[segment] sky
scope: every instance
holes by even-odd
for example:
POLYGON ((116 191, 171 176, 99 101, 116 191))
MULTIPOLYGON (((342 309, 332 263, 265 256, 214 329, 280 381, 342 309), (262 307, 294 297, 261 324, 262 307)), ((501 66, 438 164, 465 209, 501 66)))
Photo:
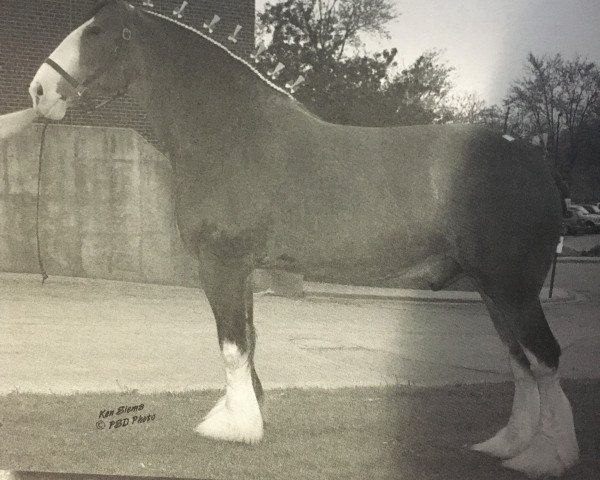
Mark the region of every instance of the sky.
MULTIPOLYGON (((600 0, 394 0, 394 4, 401 15, 389 25, 391 39, 364 38, 367 48, 373 50, 397 47, 399 64, 409 66, 420 54, 429 49, 443 50, 443 59, 455 69, 452 79, 457 92, 475 92, 489 104, 501 102, 508 90, 512 81, 523 76, 525 63, 528 53, 532 52, 536 55, 561 53, 569 59, 578 54, 600 64, 600 0)), ((257 11, 262 10, 267 0, 256 0, 257 11)))

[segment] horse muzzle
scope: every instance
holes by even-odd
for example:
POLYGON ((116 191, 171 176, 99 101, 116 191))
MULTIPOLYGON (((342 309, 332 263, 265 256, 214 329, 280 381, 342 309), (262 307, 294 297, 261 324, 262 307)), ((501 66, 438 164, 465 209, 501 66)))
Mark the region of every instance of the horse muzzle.
POLYGON ((64 118, 67 108, 67 99, 61 95, 55 94, 50 96, 48 95, 40 95, 41 87, 34 82, 30 88, 30 92, 33 102, 33 108, 38 115, 52 120, 60 120, 64 118))
POLYGON ((56 86, 57 82, 48 82, 43 76, 37 75, 30 84, 29 91, 35 112, 39 115, 52 120, 61 120, 65 116, 68 104, 66 95, 61 95, 57 90, 56 86))

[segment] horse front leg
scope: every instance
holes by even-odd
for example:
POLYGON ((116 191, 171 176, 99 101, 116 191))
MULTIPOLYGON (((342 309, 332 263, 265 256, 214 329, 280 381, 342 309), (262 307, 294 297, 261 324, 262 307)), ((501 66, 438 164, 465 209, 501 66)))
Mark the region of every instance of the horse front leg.
POLYGON ((252 292, 249 277, 250 272, 243 262, 229 261, 221 261, 208 255, 201 256, 201 278, 205 292, 216 320, 219 344, 225 369, 226 381, 225 394, 195 430, 202 435, 215 439, 242 442, 251 444, 260 441, 263 435, 263 420, 259 403, 262 399, 262 387, 254 368, 255 333, 252 315, 252 292))

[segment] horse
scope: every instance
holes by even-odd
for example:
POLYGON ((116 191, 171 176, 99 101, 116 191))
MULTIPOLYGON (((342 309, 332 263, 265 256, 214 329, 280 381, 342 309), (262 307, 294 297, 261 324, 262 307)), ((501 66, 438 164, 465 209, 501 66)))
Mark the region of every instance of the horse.
POLYGON ((558 475, 577 462, 579 454, 571 406, 560 385, 557 372, 561 349, 548 325, 538 298, 560 236, 562 203, 550 170, 540 152, 532 146, 477 125, 437 125, 371 128, 331 124, 311 114, 287 92, 259 73, 253 66, 204 33, 168 17, 116 0, 103 1, 88 21, 70 33, 40 66, 29 88, 36 114, 59 121, 81 95, 128 93, 142 106, 169 155, 175 179, 176 219, 183 245, 198 259, 200 281, 214 315, 226 379, 225 394, 196 428, 197 433, 215 439, 254 444, 263 438, 263 389, 255 368, 256 335, 250 274, 257 267, 300 271, 320 280, 380 284, 391 279, 398 284, 440 289, 463 276, 469 276, 480 293, 499 336, 507 350, 515 385, 512 410, 506 426, 490 439, 470 446, 472 450, 501 458, 504 466, 533 476, 558 475))

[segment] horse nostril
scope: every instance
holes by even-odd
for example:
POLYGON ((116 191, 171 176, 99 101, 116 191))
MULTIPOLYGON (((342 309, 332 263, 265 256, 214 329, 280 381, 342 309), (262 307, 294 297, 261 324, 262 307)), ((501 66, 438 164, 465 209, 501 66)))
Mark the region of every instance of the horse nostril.
POLYGON ((42 85, 40 84, 38 84, 36 91, 35 91, 37 96, 40 97, 42 97, 44 95, 44 91, 42 85))

